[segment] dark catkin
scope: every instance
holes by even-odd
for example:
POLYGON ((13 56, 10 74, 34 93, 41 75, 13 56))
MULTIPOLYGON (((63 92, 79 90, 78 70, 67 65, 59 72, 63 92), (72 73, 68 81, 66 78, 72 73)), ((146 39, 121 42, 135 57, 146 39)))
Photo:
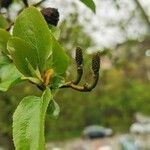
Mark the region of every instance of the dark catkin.
POLYGON ((45 19, 47 23, 52 25, 57 26, 59 19, 59 13, 57 9, 56 8, 52 8, 48 7, 49 8, 43 8, 41 11, 41 12, 45 19))
POLYGON ((76 50, 76 54, 75 59, 78 66, 82 65, 83 61, 83 56, 82 49, 79 47, 77 47, 76 50))
POLYGON ((93 54, 92 63, 92 69, 94 73, 95 74, 99 72, 100 66, 100 53, 99 52, 97 53, 94 55, 93 54))
POLYGON ((12 0, 0 0, 0 7, 8 8, 9 6, 12 2, 12 0))

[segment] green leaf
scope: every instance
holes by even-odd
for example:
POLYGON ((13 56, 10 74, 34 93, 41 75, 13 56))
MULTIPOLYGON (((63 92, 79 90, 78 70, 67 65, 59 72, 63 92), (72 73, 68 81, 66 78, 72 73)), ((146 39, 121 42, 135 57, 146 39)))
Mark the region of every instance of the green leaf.
POLYGON ((51 91, 47 88, 43 94, 41 98, 34 96, 29 96, 24 98, 20 103, 15 112, 13 116, 13 138, 16 150, 44 150, 45 148, 44 129, 45 117, 47 108, 49 103, 52 98, 51 91))
POLYGON ((42 79, 42 78, 38 68, 35 70, 32 66, 27 58, 26 57, 26 61, 28 65, 28 69, 29 69, 32 76, 40 80, 41 83, 42 79))
POLYGON ((48 107, 47 114, 51 116, 49 117, 56 119, 59 115, 60 111, 60 107, 59 106, 55 100, 51 100, 51 102, 50 102, 48 107))
POLYGON ((46 64, 46 69, 53 68, 55 72, 58 76, 60 75, 64 75, 64 73, 65 73, 69 63, 69 59, 65 52, 64 48, 62 47, 61 46, 52 35, 52 55, 49 55, 51 56, 47 59, 46 64))
POLYGON ((41 85, 41 81, 37 78, 33 77, 26 77, 24 76, 20 78, 23 80, 32 81, 30 82, 34 83, 38 85, 41 85))
POLYGON ((52 79, 50 87, 52 90, 56 90, 57 89, 62 85, 66 82, 65 81, 63 77, 58 75, 55 75, 52 79))
POLYGON ((69 63, 69 59, 65 52, 65 51, 56 40, 53 36, 52 41, 52 66, 57 74, 64 74, 67 68, 69 63))
POLYGON ((6 65, 11 63, 11 61, 8 56, 4 54, 1 52, 0 53, 0 68, 2 65, 6 65))
POLYGON ((31 44, 36 49, 36 53, 33 54, 36 55, 37 55, 39 64, 38 63, 40 71, 42 71, 45 69, 46 61, 50 55, 52 51, 51 50, 51 34, 49 30, 48 26, 42 15, 36 8, 31 6, 23 11, 18 17, 15 22, 13 31, 13 35, 25 40, 27 42, 31 44))
POLYGON ((7 43, 9 39, 11 36, 9 33, 10 32, 5 31, 7 30, 1 29, 0 30, 0 51, 2 51, 7 54, 9 54, 7 48, 7 43))
MULTIPOLYGON (((0 68, 0 91, 7 91, 7 90, 21 81, 21 75, 17 69, 14 65, 14 64, 8 62, 8 59, 6 62, 6 58, 3 62, 4 59, 2 60, 1 58, 0 60, 0 65, 1 63, 0 68), (3 61, 2 63, 1 61, 2 61, 3 61)), ((3 58, 5 58, 5 57, 3 55, 3 58)))
MULTIPOLYGON (((40 71, 44 71, 46 69, 50 69, 45 67, 47 67, 47 64, 49 64, 48 60, 51 55, 52 52, 53 54, 53 59, 51 59, 53 64, 54 70, 55 68, 56 73, 60 74, 64 74, 68 66, 68 58, 64 50, 57 41, 53 35, 53 30, 51 33, 46 22, 41 14, 37 9, 33 7, 30 7, 26 9, 20 14, 15 23, 13 32, 14 36, 16 36, 23 39, 28 43, 30 43, 34 48, 35 46, 36 51, 33 55, 37 55, 39 64, 38 64, 40 71)), ((48 67, 52 67, 50 66, 48 66, 48 67)))
POLYGON ((95 4, 93 0, 79 0, 83 3, 95 13, 96 12, 96 8, 95 4))
POLYGON ((12 37, 11 39, 10 37, 9 43, 8 41, 7 47, 11 56, 13 60, 13 61, 20 72, 26 76, 32 76, 32 72, 31 74, 29 67, 28 69, 28 63, 26 59, 28 59, 28 60, 32 66, 35 70, 37 69, 38 61, 37 55, 35 55, 35 53, 36 49, 31 45, 23 40, 16 37, 12 37))
POLYGON ((1 15, 0 16, 0 28, 6 29, 8 27, 8 23, 6 19, 1 15))
POLYGON ((21 82, 21 75, 13 64, 7 64, 9 65, 4 65, 4 66, 0 68, 0 91, 6 91, 18 83, 21 82))
POLYGON ((51 32, 55 38, 56 39, 58 40, 60 36, 60 29, 57 27, 49 24, 49 28, 51 32))

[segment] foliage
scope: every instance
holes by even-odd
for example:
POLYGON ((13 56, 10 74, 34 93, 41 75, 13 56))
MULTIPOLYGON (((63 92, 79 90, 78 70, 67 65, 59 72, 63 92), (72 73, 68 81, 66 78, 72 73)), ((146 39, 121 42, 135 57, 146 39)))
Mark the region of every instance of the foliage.
MULTIPOLYGON (((12 90, 12 88, 7 91, 7 93, 0 93, 0 100, 1 98, 0 104, 0 108, 2 111, 0 119, 0 135, 1 135, 7 139, 4 143, 1 137, 0 143, 1 145, 10 146, 12 147, 11 142, 11 129, 12 119, 11 114, 15 111, 15 107, 17 106, 19 102, 18 100, 23 98, 29 95, 35 95, 39 96, 41 95, 41 91, 40 91, 33 85, 26 82, 20 82, 22 83, 16 85, 12 90)), ((79 45, 85 49, 88 47, 93 47, 94 43, 88 34, 83 30, 83 26, 79 25, 78 18, 77 20, 78 16, 76 14, 72 14, 67 17, 68 19, 65 21, 60 25, 61 33, 59 40, 68 50, 73 50, 77 44, 78 45, 79 45), (72 22, 73 19, 77 23, 73 23, 73 27, 69 27, 70 23, 67 22, 72 22), (70 32, 71 33, 66 35, 66 32, 70 32), (76 37, 76 33, 79 38, 78 40, 76 37), (83 42, 82 37, 85 37, 83 42), (70 44, 68 43, 72 43, 72 45, 70 44)), ((66 133, 62 131, 61 131, 63 134, 60 135, 60 130, 58 128, 58 124, 55 124, 57 120, 52 120, 49 118, 53 118, 53 119, 58 117, 59 111, 61 115, 58 120, 64 120, 63 115, 64 109, 69 110, 65 108, 70 105, 68 104, 72 101, 70 101, 70 94, 75 96, 76 97, 80 97, 80 94, 76 95, 77 93, 70 91, 65 92, 65 90, 63 90, 60 95, 59 92, 57 97, 57 99, 61 99, 58 101, 61 107, 60 111, 59 108, 58 104, 53 100, 51 100, 50 104, 49 104, 47 112, 46 131, 47 139, 50 135, 53 139, 57 137, 62 135, 62 139, 63 138, 65 133, 68 138, 68 136, 72 136, 73 131, 68 135, 67 131, 66 133), (66 107, 60 103, 60 102, 64 103, 63 100, 66 99, 65 102, 66 106, 66 107), (55 129, 54 131, 52 125, 55 125, 55 129), (58 130, 57 134, 55 134, 57 129, 58 130), (64 95, 69 94, 68 97, 64 95), (58 98, 62 97, 62 99, 58 98)), ((63 81, 60 76, 53 78, 54 84, 52 85, 54 89, 60 86, 61 85, 58 85, 56 81, 59 80, 63 83, 63 81)), ((66 123, 66 128, 68 128, 67 122, 69 121, 70 127, 71 129, 73 124, 72 120, 67 119, 65 124, 60 123, 64 128, 66 123)), ((57 33, 57 28, 53 26, 50 26, 50 29, 52 29, 53 33, 57 33)), ((4 61, 11 61, 6 57, 1 57, 1 63, 5 64, 3 60, 3 59, 7 59, 4 61)), ((74 135, 75 134, 79 134, 79 131, 75 131, 74 135)), ((69 55, 70 54, 74 51, 69 51, 69 55)), ((74 68, 70 66, 72 69, 74 68)))
MULTIPOLYGON (((39 86, 45 86, 50 88, 51 86, 49 82, 45 85, 43 77, 44 73, 49 69, 53 69, 55 74, 56 82, 61 82, 61 80, 57 80, 58 75, 63 75, 67 69, 68 63, 68 58, 63 49, 49 30, 48 26, 45 21, 41 14, 37 9, 33 7, 29 7, 22 12, 17 18, 14 25, 13 34, 11 37, 6 31, 1 30, 1 34, 5 34, 6 39, 1 36, 1 41, 2 57, 7 57, 7 53, 10 57, 8 63, 1 62, 4 63, 1 68, 1 86, 1 90, 5 91, 9 89, 10 86, 14 85, 18 79, 27 79, 31 81, 39 86), (11 69, 14 75, 9 74, 11 69), (23 74, 18 73, 18 69, 21 73, 23 74), (51 57, 53 59, 48 59, 51 57), (12 58, 13 64, 11 61, 12 58), (15 65, 17 68, 16 70, 15 65)), ((33 147, 37 149, 44 149, 44 118, 48 104, 51 99, 50 89, 45 91, 41 99, 33 96, 27 97, 23 99, 16 110, 14 114, 13 121, 13 132, 14 142, 16 149, 32 149, 33 147), (29 111, 29 116, 25 113, 29 111), (37 118, 33 117, 37 114, 37 118), (18 123, 18 117, 20 121, 18 123)), ((59 107, 56 104, 52 107, 59 107)), ((56 115, 56 113, 53 114, 56 115)))
MULTIPOLYGON (((28 6, 28 1, 23 1, 23 2, 27 8, 22 11, 17 17, 13 24, 13 28, 12 32, 9 32, 10 28, 12 24, 8 25, 8 22, 1 14, 0 19, 0 28, 0 47, 1 53, 0 72, 0 80, 1 78, 0 89, 2 91, 6 91, 10 88, 19 83, 25 80, 29 81, 34 84, 40 89, 42 90, 42 97, 32 96, 28 96, 24 98, 19 104, 13 116, 13 137, 14 145, 17 150, 24 149, 24 150, 29 149, 41 150, 46 148, 45 147, 44 126, 46 113, 48 107, 48 113, 53 117, 57 117, 60 110, 59 106, 53 98, 54 93, 57 90, 64 80, 64 76, 68 66, 69 62, 68 56, 65 53, 64 49, 57 40, 58 36, 57 28, 53 28, 53 26, 48 25, 41 12, 36 8, 32 6, 28 6)), ((3 2, 0 3, 1 7, 9 8, 13 1, 8 1, 7 6, 3 5, 3 2)), ((88 2, 84 2, 89 8, 94 9, 91 5, 89 0, 88 2)))
POLYGON ((46 111, 50 100, 51 100, 52 97, 51 92, 49 88, 47 88, 43 94, 41 98, 33 96, 30 96, 26 97, 21 101, 16 110, 13 117, 13 133, 15 148, 18 149, 35 149, 39 150, 44 149, 45 146, 44 145, 44 123, 46 111))

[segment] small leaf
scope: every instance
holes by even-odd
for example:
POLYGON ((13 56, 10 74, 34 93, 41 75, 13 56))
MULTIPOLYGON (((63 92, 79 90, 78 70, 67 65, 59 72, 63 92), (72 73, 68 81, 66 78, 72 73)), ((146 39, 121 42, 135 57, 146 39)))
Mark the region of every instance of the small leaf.
POLYGON ((60 36, 60 29, 57 27, 49 24, 49 28, 51 32, 55 38, 56 39, 58 40, 60 36))
POLYGON ((5 31, 7 30, 1 29, 0 30, 0 51, 2 51, 7 54, 9 54, 7 48, 7 43, 9 39, 11 36, 9 33, 10 32, 5 31))
POLYGON ((13 116, 13 138, 16 150, 44 150, 45 148, 44 129, 45 117, 47 108, 49 103, 52 98, 51 93, 51 91, 47 88, 43 94, 41 98, 34 96, 29 96, 24 98, 20 103, 15 112, 13 116))
POLYGON ((31 6, 24 10, 18 17, 15 22, 13 31, 13 35, 25 40, 28 43, 35 47, 36 51, 34 54, 35 55, 38 57, 39 67, 40 71, 42 71, 45 69, 46 61, 51 53, 51 34, 47 24, 42 15, 36 8, 31 6))
POLYGON ((11 56, 13 60, 13 61, 20 72, 24 74, 26 76, 32 76, 32 75, 28 67, 28 62, 26 60, 27 58, 28 60, 34 69, 36 70, 38 63, 38 59, 36 54, 35 56, 35 53, 36 49, 31 45, 23 40, 16 37, 11 37, 9 41, 7 47, 11 56))
POLYGON ((95 13, 96 12, 96 8, 95 4, 93 0, 79 0, 86 5, 88 7, 95 13))
POLYGON ((65 81, 63 77, 58 75, 55 75, 52 79, 50 87, 52 90, 56 90, 57 89, 62 85, 63 85, 65 81))
POLYGON ((28 65, 28 69, 30 70, 31 75, 41 81, 42 81, 42 78, 38 68, 35 70, 32 66, 27 58, 26 57, 26 61, 28 65))
POLYGON ((12 64, 4 66, 0 69, 0 80, 1 78, 0 85, 0 91, 4 91, 2 92, 6 91, 18 83, 21 82, 21 78, 19 77, 21 77, 19 73, 17 71, 14 65, 12 64))
POLYGON ((55 118, 53 119, 57 118, 60 112, 60 108, 56 101, 55 100, 51 100, 51 102, 50 102, 48 107, 47 114, 51 116, 49 117, 55 118))
POLYGON ((9 63, 11 64, 4 64, 0 66, 0 91, 6 91, 13 86, 20 82, 21 82, 21 75, 17 69, 14 65, 15 64, 9 63))
POLYGON ((6 19, 1 15, 0 16, 0 28, 6 29, 8 27, 8 23, 6 19))

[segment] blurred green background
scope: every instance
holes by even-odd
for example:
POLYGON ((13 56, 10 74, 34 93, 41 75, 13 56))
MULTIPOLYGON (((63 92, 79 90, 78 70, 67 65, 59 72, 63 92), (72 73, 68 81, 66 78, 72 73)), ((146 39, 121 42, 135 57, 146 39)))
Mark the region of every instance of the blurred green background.
MULTIPOLYGON (((82 82, 89 82, 91 78, 92 73, 90 68, 91 64, 92 53, 98 50, 100 50, 102 54, 101 59, 101 64, 100 79, 96 89, 89 93, 82 93, 68 89, 62 89, 56 94, 55 98, 59 105, 60 105, 61 111, 58 119, 53 119, 47 116, 46 123, 46 137, 47 141, 62 140, 80 136, 83 129, 88 125, 97 124, 112 128, 115 133, 123 133, 128 131, 129 127, 135 120, 134 116, 136 112, 140 112, 146 115, 150 115, 150 5, 143 0, 139 4, 139 1, 112 0, 108 1, 100 0, 95 1, 97 5, 97 14, 95 15, 83 6, 79 7, 78 3, 65 1, 61 2, 57 0, 52 5, 50 2, 42 5, 44 6, 50 4, 50 6, 60 8, 60 16, 62 15, 59 25, 61 31, 60 42, 65 48, 71 59, 67 74, 68 74, 67 80, 75 78, 76 73, 76 69, 73 57, 74 55, 75 47, 79 46, 83 48, 84 52, 84 77, 82 82), (123 17, 118 17, 119 12, 123 13, 123 17), (112 13, 114 17, 110 17, 109 13, 112 13), (112 34, 113 30, 117 30, 117 35, 115 32, 112 34), (67 5, 68 11, 65 10, 65 5, 67 5), (110 39, 106 36, 111 37, 110 39), (84 15, 84 10, 86 10, 84 15), (108 12, 108 17, 106 17, 108 12)), ((25 82, 18 85, 14 88, 5 93, 0 92, 0 145, 8 147, 11 145, 12 115, 19 102, 24 96, 32 94, 35 95, 41 95, 41 92, 33 85, 25 82)))

